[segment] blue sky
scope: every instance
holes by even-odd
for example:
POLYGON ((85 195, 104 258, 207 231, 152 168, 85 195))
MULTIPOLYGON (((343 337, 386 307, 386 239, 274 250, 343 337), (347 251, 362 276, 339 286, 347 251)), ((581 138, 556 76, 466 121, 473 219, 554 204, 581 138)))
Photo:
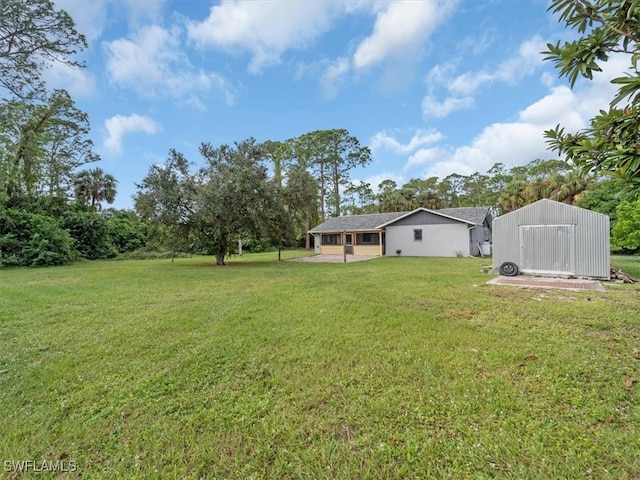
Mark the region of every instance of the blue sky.
POLYGON ((373 163, 352 173, 353 181, 368 181, 374 189, 385 178, 401 184, 413 178, 485 172, 497 161, 509 167, 525 164, 536 158, 554 158, 542 138, 543 131, 560 123, 572 130, 587 126, 589 118, 615 95, 609 80, 624 68, 624 59, 613 58, 593 82, 579 82, 572 91, 540 53, 548 43, 569 38, 569 34, 548 11, 547 0, 364 0, 342 1, 288 0, 218 1, 194 0, 54 0, 57 7, 68 11, 90 44, 82 56, 88 67, 78 71, 56 64, 45 74, 50 87, 66 88, 90 118, 94 144, 102 160, 97 164, 120 182, 115 208, 130 208, 136 182, 142 181, 151 164, 164 162, 171 147, 199 163, 198 145, 204 141, 217 145, 255 137, 258 141, 283 140, 319 129, 345 128, 373 151, 373 163))

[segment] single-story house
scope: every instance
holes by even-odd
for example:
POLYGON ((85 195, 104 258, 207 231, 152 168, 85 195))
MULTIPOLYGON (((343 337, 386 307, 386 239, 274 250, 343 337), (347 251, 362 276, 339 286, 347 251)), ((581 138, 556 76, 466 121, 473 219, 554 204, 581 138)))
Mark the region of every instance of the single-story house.
POLYGON ((519 273, 538 275, 555 275, 585 277, 606 279, 610 278, 610 220, 607 215, 547 199, 543 199, 494 219, 493 224, 493 266, 503 275, 513 276, 519 273))
POLYGON ((308 232, 314 235, 316 254, 340 254, 388 256, 430 256, 449 257, 488 254, 490 249, 491 235, 491 219, 488 207, 434 209, 418 208, 413 211, 345 216, 330 218, 308 232))

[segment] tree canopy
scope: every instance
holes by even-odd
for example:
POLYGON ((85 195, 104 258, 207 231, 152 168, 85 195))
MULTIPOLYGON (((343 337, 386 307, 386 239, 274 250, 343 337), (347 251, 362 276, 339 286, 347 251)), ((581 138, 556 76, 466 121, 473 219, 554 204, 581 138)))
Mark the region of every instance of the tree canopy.
POLYGON ((98 156, 93 150, 93 143, 87 136, 89 132, 89 121, 86 113, 78 109, 70 95, 65 90, 54 90, 41 101, 26 102, 20 99, 0 102, 0 170, 3 174, 0 179, 0 191, 8 197, 41 193, 54 196, 65 196, 70 189, 75 169, 83 164, 99 160, 98 156))
POLYGON ((640 56, 640 3, 636 0, 553 0, 549 8, 570 29, 578 31, 579 37, 572 41, 547 45, 546 60, 551 60, 560 71, 560 75, 568 78, 572 88, 580 76, 592 80, 594 72, 602 72, 602 64, 608 61, 612 55, 628 55, 629 65, 626 73, 613 79, 612 83, 618 86, 617 94, 612 100, 608 110, 602 110, 591 119, 589 127, 574 133, 567 132, 559 125, 545 133, 550 147, 580 167, 583 172, 595 172, 621 178, 632 188, 640 188, 640 72, 637 67, 640 56))
POLYGON ((293 152, 299 163, 311 170, 319 185, 320 216, 323 221, 329 212, 335 216, 341 216, 342 201, 340 188, 350 186, 350 171, 359 166, 365 166, 372 161, 370 148, 361 146, 357 137, 353 136, 345 129, 333 129, 331 130, 318 130, 307 133, 293 140, 293 152))
POLYGON ((73 56, 87 47, 86 38, 76 31, 73 20, 64 10, 56 9, 51 0, 0 0, 0 205, 12 198, 43 194, 64 197, 70 194, 74 170, 82 164, 99 160, 93 149, 93 143, 88 139, 89 123, 87 114, 78 109, 68 92, 60 90, 49 91, 42 78, 43 72, 57 61, 73 68, 84 65, 73 56))
POLYGON ((75 54, 86 48, 87 44, 85 37, 76 31, 73 20, 65 10, 55 10, 52 0, 0 0, 0 89, 6 90, 11 96, 22 98, 37 96, 43 92, 42 71, 53 62, 61 62, 71 66, 81 66, 81 62, 73 58, 75 54))
POLYGON ((201 144, 200 152, 206 164, 195 172, 191 171, 193 164, 187 161, 179 152, 171 151, 169 159, 163 166, 152 166, 147 176, 138 187, 135 202, 137 212, 144 218, 159 226, 166 233, 165 238, 168 245, 174 248, 191 244, 198 245, 199 249, 215 255, 217 264, 224 265, 225 256, 231 252, 238 238, 245 234, 255 238, 268 238, 273 243, 292 241, 292 219, 285 210, 276 181, 268 176, 265 154, 261 145, 252 138, 231 145, 215 147, 206 142, 201 144))
POLYGON ((117 192, 116 190, 117 180, 112 175, 105 173, 100 167, 80 172, 74 177, 74 191, 76 199, 83 204, 89 204, 93 211, 100 211, 102 208, 102 202, 113 203, 117 192))

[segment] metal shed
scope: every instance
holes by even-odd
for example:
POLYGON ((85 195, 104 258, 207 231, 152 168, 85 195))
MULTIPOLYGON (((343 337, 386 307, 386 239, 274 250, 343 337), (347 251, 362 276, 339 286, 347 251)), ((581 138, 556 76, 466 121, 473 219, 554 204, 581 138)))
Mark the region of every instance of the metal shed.
POLYGON ((556 275, 610 279, 610 242, 609 217, 603 214, 547 199, 544 199, 494 219, 493 224, 493 267, 505 275, 514 275, 518 273, 548 275, 556 275))

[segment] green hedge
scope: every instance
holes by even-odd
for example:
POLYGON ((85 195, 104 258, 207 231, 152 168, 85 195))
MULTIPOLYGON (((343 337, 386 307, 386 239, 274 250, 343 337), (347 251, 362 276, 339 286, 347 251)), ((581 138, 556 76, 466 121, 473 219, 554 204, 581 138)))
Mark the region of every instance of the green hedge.
POLYGON ((0 210, 0 266, 4 267, 15 266, 48 266, 65 264, 74 260, 73 240, 68 232, 53 218, 45 215, 14 209, 0 210))

